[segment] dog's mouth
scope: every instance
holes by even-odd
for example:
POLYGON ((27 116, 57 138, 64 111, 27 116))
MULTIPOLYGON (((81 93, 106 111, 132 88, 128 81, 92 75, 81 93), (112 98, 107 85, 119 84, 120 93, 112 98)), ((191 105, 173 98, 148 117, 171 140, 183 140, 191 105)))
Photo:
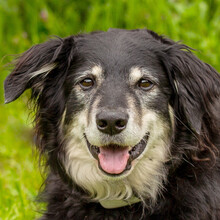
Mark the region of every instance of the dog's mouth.
POLYGON ((86 137, 86 139, 88 148, 93 157, 98 160, 98 164, 100 169, 105 173, 109 175, 120 175, 127 171, 131 169, 132 165, 131 162, 140 156, 146 148, 149 137, 149 133, 147 133, 143 139, 136 145, 132 147, 128 146, 122 146, 114 144, 110 144, 102 147, 98 147, 90 144, 86 137))

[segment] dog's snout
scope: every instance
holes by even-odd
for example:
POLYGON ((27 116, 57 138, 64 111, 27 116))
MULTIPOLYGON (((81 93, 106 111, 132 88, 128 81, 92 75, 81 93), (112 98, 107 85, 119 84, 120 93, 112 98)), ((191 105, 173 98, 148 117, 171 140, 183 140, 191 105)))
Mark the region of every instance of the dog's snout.
POLYGON ((111 135, 114 135, 119 133, 125 129, 127 124, 128 120, 129 117, 127 113, 114 111, 102 111, 96 115, 96 119, 97 127, 101 132, 111 135))

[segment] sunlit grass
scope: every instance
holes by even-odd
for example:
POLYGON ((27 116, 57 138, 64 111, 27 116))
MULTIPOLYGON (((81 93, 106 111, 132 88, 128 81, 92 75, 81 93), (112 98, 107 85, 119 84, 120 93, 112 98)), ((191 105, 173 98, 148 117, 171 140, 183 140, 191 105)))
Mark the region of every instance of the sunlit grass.
POLYGON ((0 142, 0 208, 0 218, 9 220, 18 219, 33 219, 37 216, 37 212, 38 207, 35 202, 35 198, 42 182, 42 178, 38 170, 37 160, 32 150, 32 141, 31 123, 27 119, 27 112, 25 106, 20 102, 16 102, 10 105, 1 105, 0 142))
POLYGON ((0 0, 0 102, 0 220, 27 219, 35 219, 38 215, 39 206, 34 201, 43 180, 40 175, 36 160, 32 150, 33 146, 32 142, 31 119, 28 115, 28 111, 26 107, 27 95, 22 96, 22 98, 13 103, 6 105, 3 104, 3 80, 10 71, 2 66, 14 58, 8 55, 21 53, 33 45, 47 40, 50 36, 55 35, 62 37, 81 32, 87 32, 97 30, 107 30, 111 27, 118 28, 148 28, 165 35, 175 40, 179 40, 188 45, 199 50, 196 52, 199 57, 219 70, 220 70, 220 46, 219 42, 220 32, 220 4, 218 0, 209 1, 197 0, 192 1, 160 0, 109 0, 111 1, 97 0, 72 1, 66 0, 61 1, 55 0, 29 0, 25 1, 19 0, 0 0))

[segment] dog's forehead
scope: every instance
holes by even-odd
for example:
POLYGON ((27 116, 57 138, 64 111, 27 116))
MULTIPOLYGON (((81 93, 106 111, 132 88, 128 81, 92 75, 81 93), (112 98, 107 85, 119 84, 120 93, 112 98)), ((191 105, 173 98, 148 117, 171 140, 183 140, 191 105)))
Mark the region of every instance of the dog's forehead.
MULTIPOLYGON (((160 65, 158 60, 154 52, 150 49, 155 42, 147 33, 144 34, 140 32, 119 30, 112 30, 114 31, 94 33, 87 35, 83 35, 76 40, 76 44, 77 50, 80 56, 85 60, 91 63, 98 64, 107 72, 111 72, 111 75, 116 74, 120 72, 125 72, 129 73, 132 68, 137 67, 144 67, 148 69, 160 69, 160 65)), ((159 72, 159 70, 154 72, 159 72)))

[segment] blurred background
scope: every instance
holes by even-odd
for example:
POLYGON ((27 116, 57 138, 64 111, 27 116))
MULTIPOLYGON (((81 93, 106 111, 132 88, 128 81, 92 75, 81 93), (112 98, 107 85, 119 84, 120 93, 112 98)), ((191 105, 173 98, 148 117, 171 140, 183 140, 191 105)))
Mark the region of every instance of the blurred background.
POLYGON ((74 34, 88 32, 96 30, 108 30, 109 27, 130 29, 141 28, 147 28, 155 31, 176 41, 181 41, 191 47, 197 49, 196 54, 199 58, 215 67, 220 72, 220 0, 121 0, 61 0, 0 0, 0 220, 27 219, 34 219, 40 215, 39 210, 44 206, 39 206, 35 201, 35 197, 43 181, 38 168, 38 163, 33 150, 32 137, 32 123, 33 117, 27 108, 28 92, 15 102, 4 106, 3 85, 4 78, 10 73, 10 68, 6 64, 13 60, 13 55, 22 53, 34 44, 38 44, 47 40, 54 35, 62 37, 74 34))

